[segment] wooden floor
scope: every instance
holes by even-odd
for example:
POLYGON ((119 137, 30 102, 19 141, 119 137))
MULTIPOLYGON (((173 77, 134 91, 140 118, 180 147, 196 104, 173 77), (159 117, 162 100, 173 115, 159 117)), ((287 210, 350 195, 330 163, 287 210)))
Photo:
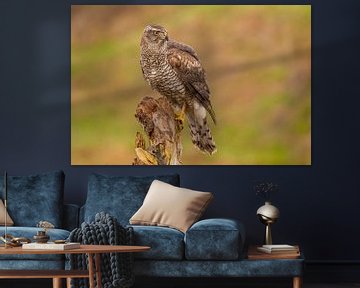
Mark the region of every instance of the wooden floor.
MULTIPOLYGON (((207 288, 205 287, 214 288, 291 288, 292 286, 290 282, 266 283, 262 281, 258 283, 255 279, 251 281, 246 281, 246 283, 237 283, 239 284, 232 283, 228 285, 208 285, 210 284, 202 285, 199 283, 193 284, 195 283, 183 284, 180 286, 174 283, 169 283, 164 285, 164 282, 160 285, 153 283, 137 283, 133 288, 180 288, 178 287, 187 288, 207 288)), ((52 288, 52 283, 49 279, 29 280, 10 280, 0 279, 0 288, 52 288)), ((303 288, 360 288, 360 283, 304 283, 303 288)))

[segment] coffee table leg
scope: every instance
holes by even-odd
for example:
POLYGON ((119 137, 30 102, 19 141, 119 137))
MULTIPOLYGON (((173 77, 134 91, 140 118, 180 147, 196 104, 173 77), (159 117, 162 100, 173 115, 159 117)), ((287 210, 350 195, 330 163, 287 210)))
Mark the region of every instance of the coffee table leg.
POLYGON ((53 278, 53 288, 62 288, 62 279, 60 278, 53 278))
POLYGON ((70 288, 71 288, 71 278, 66 278, 66 284, 67 286, 65 287, 70 288))
POLYGON ((96 276, 97 284, 97 288, 102 288, 101 270, 101 256, 98 252, 95 256, 95 262, 96 276))
POLYGON ((94 277, 94 265, 93 258, 94 254, 90 253, 88 253, 88 263, 89 279, 89 288, 95 288, 94 277))
POLYGON ((298 277, 293 277, 293 288, 301 288, 302 281, 301 277, 297 276, 298 277))

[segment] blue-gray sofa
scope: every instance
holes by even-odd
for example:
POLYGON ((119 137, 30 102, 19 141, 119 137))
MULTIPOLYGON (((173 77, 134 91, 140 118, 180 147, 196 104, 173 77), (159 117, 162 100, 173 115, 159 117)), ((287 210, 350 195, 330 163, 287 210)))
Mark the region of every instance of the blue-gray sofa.
MULTIPOLYGON (((65 175, 61 170, 52 172, 28 176, 8 176, 8 213, 14 222, 14 226, 7 227, 7 233, 15 237, 25 237, 31 240, 38 231, 44 229, 36 227, 39 222, 44 220, 52 223, 56 228, 47 230, 50 240, 66 239, 69 235, 70 231, 78 226, 78 206, 70 204, 63 204, 64 184, 65 175)), ((0 255, 0 269, 64 269, 65 256, 61 255, 0 255)), ((5 233, 5 227, 0 225, 0 234, 2 237, 5 233)), ((3 185, 0 185, 0 193, 2 200, 4 197, 3 185)), ((0 176, 0 183, 3 183, 3 176, 0 176)))
MULTIPOLYGON (((152 250, 142 253, 135 253, 135 275, 139 276, 162 277, 298 277, 302 275, 303 259, 277 260, 246 260, 245 237, 245 229, 239 221, 231 219, 204 219, 195 223, 184 233, 172 228, 153 226, 133 226, 135 239, 135 244, 150 246, 152 250)), ((9 228, 8 232, 15 236, 32 237, 40 229, 35 227, 37 222, 46 220, 56 225, 56 229, 51 229, 48 233, 52 239, 66 239, 72 229, 79 226, 83 221, 90 222, 94 220, 94 216, 99 212, 105 212, 115 217, 121 225, 128 226, 130 218, 140 207, 153 180, 156 179, 177 186, 181 185, 179 175, 167 175, 143 177, 127 177, 93 174, 89 176, 86 202, 80 209, 75 205, 63 205, 64 174, 60 171, 55 172, 27 177, 14 177, 8 180, 9 186, 8 201, 9 213, 15 223, 14 227, 9 228)), ((32 255, 10 256, 0 255, 0 269, 59 269, 64 268, 64 258, 60 256, 38 255, 32 255)), ((0 227, 0 233, 3 234, 3 227, 0 227)))
MULTIPOLYGON (((175 229, 156 226, 133 226, 135 237, 135 244, 151 246, 151 250, 143 253, 135 253, 135 274, 139 276, 162 277, 298 277, 302 275, 303 259, 271 260, 246 260, 245 235, 245 228, 239 221, 232 219, 204 219, 194 223, 185 234, 175 229)), ((80 210, 80 221, 91 222, 96 213, 104 211, 116 217, 120 224, 128 227, 130 218, 140 207, 153 180, 156 179, 177 186, 181 185, 179 175, 170 175, 143 177, 127 177, 93 174, 89 176, 87 200, 80 210)))

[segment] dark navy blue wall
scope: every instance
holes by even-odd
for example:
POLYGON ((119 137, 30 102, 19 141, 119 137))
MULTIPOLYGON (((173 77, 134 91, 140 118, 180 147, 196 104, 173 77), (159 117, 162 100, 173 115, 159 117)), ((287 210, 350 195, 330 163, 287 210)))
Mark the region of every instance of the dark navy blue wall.
MULTIPOLYGON (((88 174, 94 172, 123 175, 151 175, 176 172, 182 176, 182 186, 214 192, 215 200, 210 207, 207 216, 238 218, 244 222, 248 230, 249 242, 258 243, 262 240, 263 227, 256 218, 256 209, 263 203, 254 194, 252 187, 254 180, 269 179, 280 185, 280 191, 273 199, 283 215, 273 230, 275 242, 301 244, 308 260, 360 260, 360 250, 356 249, 360 236, 357 211, 360 203, 358 174, 359 152, 359 88, 360 21, 359 8, 355 1, 313 1, 312 106, 312 166, 193 166, 171 167, 91 166, 70 166, 70 1, 0 1, 0 171, 6 170, 12 175, 23 175, 63 168, 66 174, 65 198, 67 202, 82 204, 85 200, 88 174)), ((245 3, 275 3, 274 1, 249 1, 245 3)), ((309 1, 291 1, 295 3, 308 3, 309 1)), ((278 1, 277 3, 289 3, 289 1, 278 1)))

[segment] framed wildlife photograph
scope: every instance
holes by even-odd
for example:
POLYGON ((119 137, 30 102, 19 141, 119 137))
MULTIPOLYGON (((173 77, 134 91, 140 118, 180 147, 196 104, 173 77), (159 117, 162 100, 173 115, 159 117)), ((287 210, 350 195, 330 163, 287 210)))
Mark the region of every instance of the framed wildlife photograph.
POLYGON ((71 165, 311 165, 311 5, 72 5, 71 12, 71 165))

